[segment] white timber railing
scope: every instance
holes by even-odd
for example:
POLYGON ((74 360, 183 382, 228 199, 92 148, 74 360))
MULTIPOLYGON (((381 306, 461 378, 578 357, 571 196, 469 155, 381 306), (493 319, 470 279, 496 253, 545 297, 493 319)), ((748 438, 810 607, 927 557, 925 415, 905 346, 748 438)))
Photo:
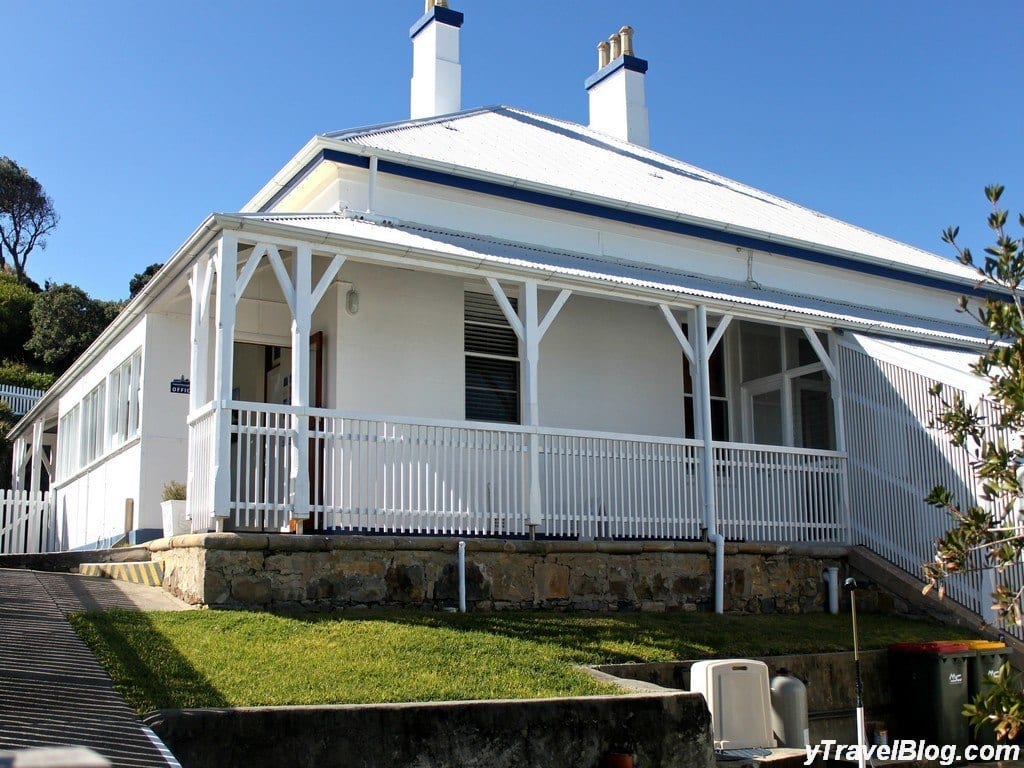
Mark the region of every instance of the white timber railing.
POLYGON ((6 402, 15 416, 22 416, 28 412, 45 393, 45 391, 31 388, 0 384, 0 401, 6 402))
MULTIPOLYGON (((954 446, 942 429, 931 425, 941 404, 929 391, 939 382, 921 374, 840 345, 837 358, 842 374, 846 412, 853 543, 864 545, 904 571, 920 579, 923 575, 923 564, 935 558, 935 541, 953 526, 947 511, 927 504, 924 499, 939 483, 952 492, 954 500, 961 505, 990 507, 973 473, 969 451, 954 446)), ((947 579, 946 594, 984 619, 990 619, 992 579, 980 570, 980 558, 973 571, 947 579)), ((993 426, 997 421, 997 411, 983 399, 977 404, 986 419, 988 437, 996 437, 993 426)), ((1006 569, 1000 578, 1021 586, 1023 573, 1019 564, 1006 569)), ((969 400, 967 393, 944 383, 943 392, 947 398, 958 392, 969 400)), ((1021 628, 1011 627, 1010 631, 1021 637, 1021 628)))
POLYGON ((700 441, 641 436, 574 432, 569 430, 538 429, 540 440, 542 503, 545 532, 551 535, 586 539, 607 538, 693 539, 700 537, 701 503, 699 491, 699 469, 702 446, 700 441))
POLYGON ((50 493, 43 492, 0 490, 0 554, 18 554, 49 552, 58 550, 54 511, 50 493))
POLYGON ((846 493, 846 459, 844 454, 830 451, 716 442, 713 449, 718 507, 718 523, 720 531, 727 539, 756 541, 847 543, 849 534, 848 503, 846 493))
POLYGON ((216 443, 215 436, 215 410, 208 404, 191 416, 188 422, 187 495, 186 504, 186 517, 190 519, 193 531, 206 531, 212 526, 214 507, 214 483, 216 443))
MULTIPOLYGON (((529 532, 525 503, 530 440, 538 444, 541 518, 536 533, 547 536, 586 539, 697 539, 702 536, 701 441, 675 438, 351 414, 329 410, 231 401, 226 407, 230 414, 230 496, 228 508, 216 511, 238 529, 286 530, 294 512, 296 425, 307 426, 311 527, 324 533, 353 531, 447 535, 522 536, 529 532)), ((848 536, 843 455, 832 452, 719 443, 713 451, 726 536, 736 540, 845 542, 848 536)), ((194 530, 207 530, 214 520, 215 408, 205 405, 190 420, 189 497, 194 530)))

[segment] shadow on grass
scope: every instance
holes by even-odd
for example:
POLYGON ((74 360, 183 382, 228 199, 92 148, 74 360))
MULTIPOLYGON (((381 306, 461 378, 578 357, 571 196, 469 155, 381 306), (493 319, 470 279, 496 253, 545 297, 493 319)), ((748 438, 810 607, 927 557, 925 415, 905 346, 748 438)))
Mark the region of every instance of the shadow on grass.
MULTIPOLYGON (((706 613, 670 614, 600 614, 561 612, 512 612, 453 614, 407 610, 384 610, 358 614, 295 615, 290 618, 303 622, 383 621, 397 624, 502 636, 517 641, 557 647, 580 663, 619 663, 741 656, 760 656, 852 650, 852 634, 848 615, 718 615, 706 613)), ((967 636, 964 631, 929 622, 908 621, 886 616, 865 615, 861 622, 862 648, 883 648, 891 643, 967 636)))
POLYGON ((193 666, 161 632, 146 613, 135 611, 112 610, 103 612, 73 614, 67 618, 75 630, 89 646, 110 675, 116 688, 133 708, 140 713, 162 708, 215 707, 230 706, 228 702, 207 677, 193 666))

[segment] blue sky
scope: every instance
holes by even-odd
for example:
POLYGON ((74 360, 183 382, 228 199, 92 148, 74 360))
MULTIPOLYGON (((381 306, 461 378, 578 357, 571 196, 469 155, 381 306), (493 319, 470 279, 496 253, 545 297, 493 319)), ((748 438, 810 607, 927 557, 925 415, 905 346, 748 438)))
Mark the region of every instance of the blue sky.
MULTIPOLYGON (((994 179, 1006 184, 1010 210, 1024 210, 1024 101, 1020 97, 1024 48, 1014 41, 1024 21, 1024 5, 1017 0, 968 3, 931 0, 844 3, 785 0, 758 2, 451 0, 467 16, 462 37, 464 107, 503 103, 586 123, 586 100, 582 82, 595 68, 597 42, 627 22, 635 27, 637 54, 651 62, 647 82, 653 148, 913 245, 947 255, 938 235, 947 224, 960 224, 965 242, 988 245, 982 187, 994 179)), ((210 211, 235 211, 314 133, 407 118, 411 50, 407 29, 422 11, 422 0, 302 2, 68 2, 0 0, 0 25, 5 31, 0 151, 26 166, 50 192, 63 219, 47 250, 31 257, 28 272, 36 279, 76 282, 100 298, 124 298, 131 274, 168 257, 210 211)))

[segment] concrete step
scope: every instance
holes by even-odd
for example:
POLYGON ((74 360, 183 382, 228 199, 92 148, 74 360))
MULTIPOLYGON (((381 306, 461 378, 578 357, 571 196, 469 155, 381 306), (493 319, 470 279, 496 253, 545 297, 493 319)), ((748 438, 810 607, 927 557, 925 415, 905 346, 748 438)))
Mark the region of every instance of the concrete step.
POLYGON ((161 587, 163 579, 163 563, 145 562, 129 562, 127 563, 82 563, 79 568, 79 574, 85 576, 101 577, 154 587, 161 587))

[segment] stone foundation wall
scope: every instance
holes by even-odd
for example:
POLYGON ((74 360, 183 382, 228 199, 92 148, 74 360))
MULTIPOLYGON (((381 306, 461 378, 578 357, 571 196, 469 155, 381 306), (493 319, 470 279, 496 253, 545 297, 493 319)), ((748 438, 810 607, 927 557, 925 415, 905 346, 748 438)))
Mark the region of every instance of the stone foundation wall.
MULTIPOLYGON (((322 610, 336 608, 388 606, 434 608, 453 607, 458 600, 457 539, 437 538, 239 534, 201 534, 151 542, 152 559, 165 565, 164 588, 190 603, 221 607, 322 610)), ((711 610, 713 598, 713 546, 697 542, 534 542, 489 540, 467 540, 467 602, 472 610, 528 609, 684 611, 711 610)), ((725 610, 758 613, 820 612, 827 607, 826 586, 821 577, 825 567, 843 564, 846 548, 727 544, 725 610)))

